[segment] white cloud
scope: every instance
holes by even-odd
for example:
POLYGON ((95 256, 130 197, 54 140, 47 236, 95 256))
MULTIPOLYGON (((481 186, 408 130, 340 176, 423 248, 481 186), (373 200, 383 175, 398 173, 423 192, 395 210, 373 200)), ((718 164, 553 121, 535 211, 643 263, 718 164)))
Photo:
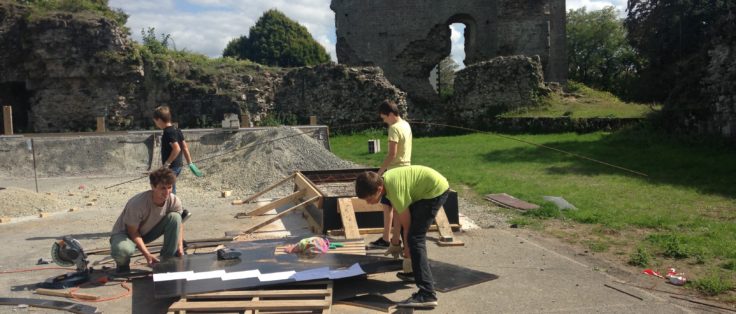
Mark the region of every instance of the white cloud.
MULTIPOLYGON (((155 26, 157 34, 171 34, 177 49, 185 49, 212 57, 220 56, 227 43, 232 39, 247 34, 250 28, 265 11, 274 7, 306 27, 316 40, 326 48, 332 59, 336 61, 335 44, 335 31, 334 14, 329 7, 331 0, 159 0, 155 1, 145 0, 110 0, 110 7, 120 8, 130 15, 127 25, 131 30, 134 39, 140 41, 140 30, 155 26)), ((601 9, 606 6, 616 6, 623 18, 627 0, 567 0, 567 9, 575 9, 585 6, 589 11, 601 9)), ((452 29, 453 58, 459 63, 465 58, 462 30, 456 27, 452 29)))

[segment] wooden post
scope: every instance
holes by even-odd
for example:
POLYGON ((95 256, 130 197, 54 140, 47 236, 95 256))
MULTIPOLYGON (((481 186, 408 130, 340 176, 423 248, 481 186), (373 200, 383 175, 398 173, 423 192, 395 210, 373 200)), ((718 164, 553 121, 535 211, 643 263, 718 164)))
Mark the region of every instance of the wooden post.
POLYGON ((245 113, 241 114, 241 128, 249 128, 250 126, 250 116, 248 112, 243 112, 245 113))
POLYGON ((96 132, 106 132, 105 127, 105 117, 97 117, 97 128, 96 132))
POLYGON ((12 106, 3 106, 3 112, 4 130, 4 134, 7 135, 13 135, 12 111, 12 106))
POLYGON ((317 116, 312 115, 311 117, 310 115, 309 122, 310 120, 310 125, 317 125, 317 116))

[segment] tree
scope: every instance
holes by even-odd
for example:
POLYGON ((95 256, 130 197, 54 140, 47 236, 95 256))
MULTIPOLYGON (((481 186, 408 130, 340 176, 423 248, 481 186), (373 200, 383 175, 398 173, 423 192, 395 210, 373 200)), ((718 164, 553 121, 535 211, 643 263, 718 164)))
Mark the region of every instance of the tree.
POLYGON ((159 40, 156 36, 155 32, 155 28, 150 27, 146 30, 141 29, 141 34, 144 47, 148 49, 151 53, 156 54, 161 54, 165 53, 168 49, 169 43, 171 40, 171 34, 161 34, 161 39, 159 40))
POLYGON ((441 60, 437 68, 439 73, 438 86, 438 92, 441 99, 445 100, 450 98, 453 94, 454 90, 455 73, 460 66, 449 56, 441 60))
POLYGON ((305 27, 290 19, 278 10, 273 9, 264 13, 250 30, 249 35, 236 38, 229 43, 223 52, 223 56, 230 56, 242 59, 247 59, 262 64, 274 66, 291 67, 319 64, 329 62, 330 58, 323 47, 313 39, 311 35, 305 27))
POLYGON ((585 7, 568 11, 566 28, 567 38, 569 73, 569 78, 587 85, 612 92, 620 96, 624 96, 631 93, 628 89, 641 67, 641 61, 636 53, 626 40, 626 32, 622 21, 617 18, 618 12, 612 7, 608 7, 595 11, 587 12, 585 7))
POLYGON ((643 81, 648 83, 641 88, 652 91, 660 91, 651 95, 654 100, 665 101, 665 109, 696 109, 692 105, 702 103, 703 97, 701 91, 702 79, 705 75, 709 59, 708 52, 713 46, 714 40, 720 37, 729 20, 728 16, 734 14, 735 2, 731 0, 686 0, 670 1, 628 0, 629 15, 624 22, 629 34, 628 39, 632 46, 647 60, 648 64, 642 71, 642 76, 649 79, 643 81))

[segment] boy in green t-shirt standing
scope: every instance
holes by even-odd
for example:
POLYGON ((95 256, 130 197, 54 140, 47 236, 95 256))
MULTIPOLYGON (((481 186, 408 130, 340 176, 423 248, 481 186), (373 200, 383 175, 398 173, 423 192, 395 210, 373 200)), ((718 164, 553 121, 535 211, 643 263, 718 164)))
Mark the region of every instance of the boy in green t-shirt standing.
MULTIPOLYGON (((433 169, 423 166, 406 166, 389 170, 382 177, 374 172, 364 172, 357 177, 355 186, 356 196, 370 204, 377 204, 384 196, 388 199, 395 209, 407 243, 403 250, 403 256, 411 258, 413 274, 397 273, 398 277, 406 281, 414 280, 419 290, 406 300, 397 304, 401 307, 427 307, 434 308, 437 304, 437 297, 434 290, 433 281, 426 250, 426 234, 438 211, 444 204, 448 197, 449 185, 445 177, 433 169)), ((390 251, 400 248, 400 241, 395 234, 390 240, 390 251)))

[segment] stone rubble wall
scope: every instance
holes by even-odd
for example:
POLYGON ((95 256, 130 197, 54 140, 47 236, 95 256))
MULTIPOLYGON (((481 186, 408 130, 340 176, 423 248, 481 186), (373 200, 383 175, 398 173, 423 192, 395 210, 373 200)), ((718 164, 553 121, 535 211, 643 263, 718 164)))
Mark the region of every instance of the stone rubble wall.
POLYGON ((711 59, 707 72, 707 76, 705 79, 705 94, 710 95, 711 105, 714 114, 709 122, 709 132, 720 134, 725 137, 736 138, 736 44, 729 44, 731 45, 723 44, 717 46, 708 53, 711 59))
POLYGON ((391 84, 384 76, 380 68, 374 67, 349 67, 342 65, 324 64, 313 67, 307 67, 294 70, 286 74, 283 78, 275 96, 276 103, 274 109, 284 114, 292 114, 298 117, 306 117, 314 115, 318 117, 318 123, 329 125, 335 128, 348 128, 352 130, 351 125, 377 122, 372 126, 381 126, 377 108, 383 100, 391 100, 396 102, 405 115, 407 110, 406 94, 391 84))
POLYGON ((509 57, 497 57, 488 61, 477 63, 457 72, 454 87, 453 97, 446 109, 450 122, 456 124, 481 129, 487 129, 497 114, 522 107, 533 107, 538 105, 540 97, 550 92, 544 84, 541 64, 538 57, 532 58, 524 56, 511 56, 509 57))

